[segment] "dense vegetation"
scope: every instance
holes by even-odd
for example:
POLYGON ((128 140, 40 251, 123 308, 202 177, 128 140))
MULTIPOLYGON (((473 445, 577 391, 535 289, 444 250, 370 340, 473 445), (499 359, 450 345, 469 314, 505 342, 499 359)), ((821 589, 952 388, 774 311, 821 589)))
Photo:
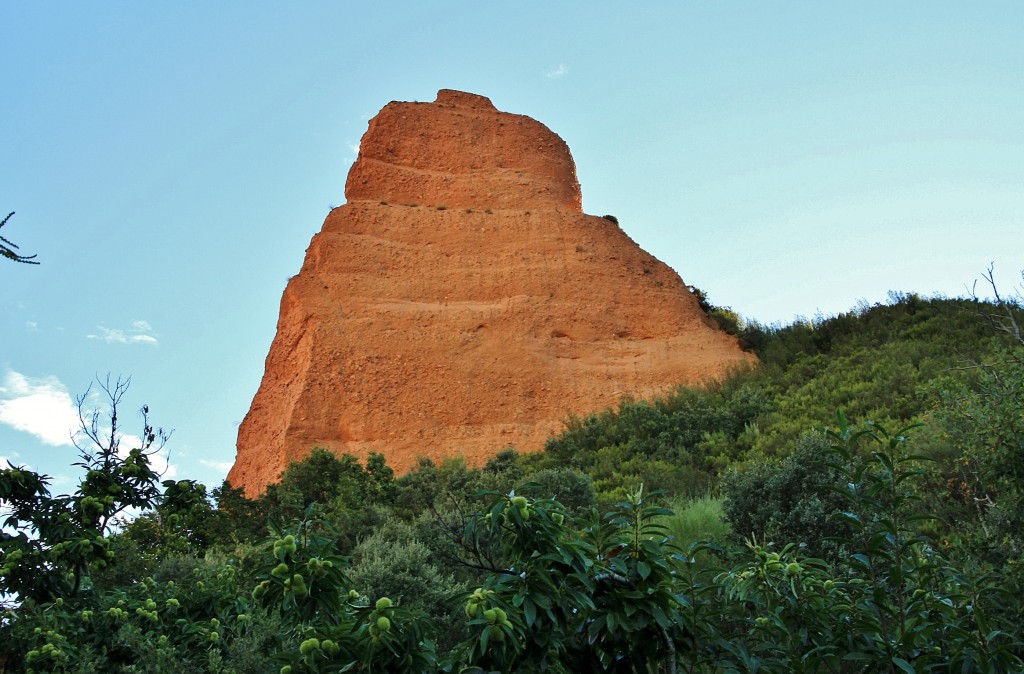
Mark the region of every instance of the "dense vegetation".
MULTIPOLYGON (((1020 304, 898 295, 885 304, 785 326, 745 325, 726 309, 709 308, 761 358, 761 365, 700 389, 678 389, 654 401, 624 401, 615 409, 571 420, 541 453, 523 456, 506 449, 480 469, 452 460, 396 477, 380 455, 361 462, 316 449, 255 501, 226 484, 211 491, 190 480, 158 482, 147 457, 164 439, 144 416, 143 446, 125 453, 94 415, 81 450, 83 477, 74 494, 53 496, 46 477, 12 465, 0 472, 0 494, 6 518, 0 561, 0 590, 7 598, 0 636, 5 672, 435 672, 1004 672, 1024 669, 1021 619, 1024 440, 1024 346, 1020 304)), ((122 389, 106 384, 113 412, 122 389)))

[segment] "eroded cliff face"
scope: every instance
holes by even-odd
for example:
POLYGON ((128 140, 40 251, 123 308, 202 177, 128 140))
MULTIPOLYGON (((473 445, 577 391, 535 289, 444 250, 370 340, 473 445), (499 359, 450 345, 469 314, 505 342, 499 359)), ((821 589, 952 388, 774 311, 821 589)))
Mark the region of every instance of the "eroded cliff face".
POLYGON ((728 367, 749 359, 733 338, 714 328, 677 274, 637 246, 613 221, 583 214, 574 164, 566 144, 542 124, 523 116, 500 112, 484 97, 442 89, 434 103, 390 103, 370 123, 346 185, 347 204, 332 211, 310 245, 301 271, 287 286, 263 381, 239 430, 237 458, 228 479, 252 497, 276 480, 289 461, 302 460, 315 445, 364 459, 369 452, 381 452, 399 473, 414 468, 419 457, 463 456, 476 466, 510 444, 523 452, 537 451, 570 413, 583 414, 616 404, 622 396, 649 397, 680 383, 693 383, 721 376, 728 367))

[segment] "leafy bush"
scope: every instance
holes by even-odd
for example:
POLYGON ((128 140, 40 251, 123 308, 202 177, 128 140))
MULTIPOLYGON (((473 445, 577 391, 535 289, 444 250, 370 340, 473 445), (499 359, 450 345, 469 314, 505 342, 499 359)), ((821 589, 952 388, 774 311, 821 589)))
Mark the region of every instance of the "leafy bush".
POLYGON ((827 463, 829 442, 823 434, 817 433, 803 436, 794 453, 780 461, 764 460, 727 473, 720 486, 725 499, 724 512, 734 532, 743 538, 791 543, 804 547, 811 556, 837 561, 846 554, 843 542, 849 540, 852 533, 848 524, 834 517, 847 506, 844 496, 835 491, 842 484, 841 473, 827 463))
POLYGON ((281 617, 288 628, 284 638, 291 645, 279 651, 279 659, 287 663, 281 671, 294 672, 336 671, 357 665, 364 672, 431 672, 437 664, 434 647, 429 635, 434 631, 423 613, 406 609, 387 596, 379 597, 372 603, 355 589, 345 573, 348 560, 338 555, 336 544, 326 523, 309 516, 314 507, 310 506, 301 521, 296 526, 275 532, 280 537, 273 543, 273 557, 268 560, 261 580, 251 594, 255 600, 281 617))
POLYGON ((436 628, 438 649, 442 652, 448 651, 467 636, 457 609, 453 609, 449 598, 465 590, 465 586, 456 581, 452 573, 443 571, 439 567, 430 547, 420 540, 413 525, 402 521, 391 521, 380 527, 370 536, 359 543, 352 555, 352 565, 348 575, 353 587, 365 593, 374 601, 381 596, 391 597, 406 608, 426 614, 436 628))

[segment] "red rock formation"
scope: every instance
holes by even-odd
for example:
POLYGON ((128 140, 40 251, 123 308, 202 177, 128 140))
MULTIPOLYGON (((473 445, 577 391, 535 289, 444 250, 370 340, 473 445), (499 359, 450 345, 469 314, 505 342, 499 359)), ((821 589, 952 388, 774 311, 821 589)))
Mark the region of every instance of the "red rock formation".
POLYGON ((419 457, 463 456, 478 465, 506 446, 536 452, 570 413, 583 414, 613 405, 623 396, 648 397, 679 383, 693 383, 720 376, 731 365, 749 360, 733 338, 714 328, 676 273, 637 246, 613 221, 583 214, 573 161, 565 143, 545 126, 527 117, 500 112, 484 97, 442 89, 434 103, 389 103, 370 124, 346 183, 347 204, 332 211, 310 245, 301 272, 289 282, 283 296, 277 334, 267 359, 264 379, 239 430, 237 458, 228 479, 252 497, 277 479, 288 462, 304 458, 315 445, 362 457, 380 451, 399 473, 414 467, 419 457))

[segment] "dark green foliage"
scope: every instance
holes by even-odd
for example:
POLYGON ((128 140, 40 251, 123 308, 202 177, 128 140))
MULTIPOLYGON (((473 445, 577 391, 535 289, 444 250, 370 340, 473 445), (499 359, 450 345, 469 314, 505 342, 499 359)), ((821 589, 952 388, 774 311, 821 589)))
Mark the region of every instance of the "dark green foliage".
POLYGON ((187 545, 194 549, 203 550, 209 545, 211 534, 210 529, 214 511, 208 499, 205 486, 192 480, 167 480, 162 483, 164 489, 156 508, 156 513, 168 526, 173 528, 176 534, 184 539, 187 545))
POLYGON ((995 568, 1007 568, 1019 584, 1024 582, 1024 345, 1000 355, 995 362, 977 370, 977 380, 971 385, 949 380, 942 382, 941 396, 945 402, 938 416, 945 422, 951 447, 942 463, 932 471, 936 479, 931 504, 953 525, 949 536, 959 549, 976 562, 995 568))
POLYGON ((582 472, 567 468, 546 468, 530 474, 529 480, 537 485, 532 495, 557 500, 571 513, 575 515, 584 515, 597 505, 596 494, 592 479, 582 472))
POLYGON ((290 672, 336 671, 358 664, 360 670, 370 672, 422 672, 435 670, 436 658, 433 645, 429 638, 432 629, 424 614, 406 609, 388 597, 378 597, 372 603, 355 589, 345 573, 349 561, 338 554, 336 539, 328 523, 311 517, 314 507, 310 506, 297 526, 275 532, 279 538, 273 542, 273 554, 252 594, 253 599, 280 616, 288 627, 285 639, 293 645, 283 649, 279 659, 286 661, 290 672))
POLYGON ((655 518, 668 512, 643 500, 638 492, 600 519, 589 523, 579 532, 567 526, 568 515, 557 501, 535 501, 519 496, 498 497, 483 518, 467 527, 466 538, 482 546, 485 538, 500 564, 478 589, 463 596, 472 637, 456 653, 458 660, 476 665, 471 671, 538 672, 579 672, 586 671, 647 672, 675 659, 675 641, 685 639, 686 625, 680 613, 681 599, 675 592, 673 560, 661 544, 655 518))
MULTIPOLYGON (((732 552, 733 568, 714 577, 697 559, 709 546, 698 543, 680 552, 662 525, 673 514, 637 491, 601 516, 574 517, 557 500, 491 492, 485 510, 468 515, 459 540, 464 560, 480 572, 479 581, 451 598, 456 585, 436 567, 413 527, 396 521, 359 545, 354 567, 339 552, 337 535, 311 504, 295 525, 277 531, 260 553, 264 560, 252 580, 227 558, 164 560, 158 573, 132 586, 22 608, 7 615, 5 650, 19 667, 30 663, 36 671, 268 671, 271 656, 285 672, 335 672, 352 668, 369 672, 649 672, 662 671, 857 672, 944 671, 1009 672, 1023 666, 1015 600, 997 575, 969 574, 951 564, 917 528, 924 519, 915 487, 924 476, 921 459, 904 452, 905 432, 890 435, 878 426, 851 429, 842 421, 823 453, 835 457, 825 467, 838 476, 840 505, 832 516, 848 526, 847 555, 831 563, 810 557, 795 544, 776 545, 751 537, 745 547, 732 552), (433 644, 439 626, 449 640, 441 654, 433 644)), ((523 485, 518 491, 527 493, 541 485, 523 485)))
POLYGON ((891 435, 875 425, 855 432, 840 415, 840 430, 830 433, 837 459, 833 465, 846 479, 845 492, 850 508, 839 516, 855 530, 847 564, 853 575, 847 586, 856 614, 851 624, 858 632, 857 651, 874 655, 879 663, 925 671, 935 666, 950 666, 957 671, 1013 671, 1022 667, 1016 614, 1006 613, 1007 588, 983 576, 973 577, 953 567, 933 546, 929 538, 921 534, 916 523, 932 516, 917 509, 920 498, 911 487, 924 473, 921 462, 924 457, 907 454, 904 449, 908 428, 891 435), (857 444, 863 440, 869 446, 861 450, 857 444))
POLYGON ((694 296, 703 312, 723 331, 738 338, 740 346, 744 351, 760 352, 769 336, 769 330, 756 322, 749 321, 743 318, 729 307, 720 307, 713 304, 705 291, 695 286, 686 286, 694 296))
POLYGON ((387 485, 378 484, 382 481, 389 483, 394 474, 381 475, 365 470, 355 457, 348 455, 340 457, 325 449, 316 446, 304 460, 290 464, 278 483, 269 486, 263 498, 267 503, 271 517, 278 520, 290 520, 298 518, 307 507, 314 503, 326 505, 338 500, 347 505, 355 505, 371 499, 376 502, 381 492, 386 491, 387 485))
POLYGON ((706 292, 696 286, 688 285, 687 288, 693 295, 697 301, 699 306, 704 313, 709 314, 717 308, 714 304, 711 303, 706 292))
MULTIPOLYGON (((724 381, 704 389, 681 389, 653 402, 623 401, 616 409, 566 421, 566 430, 548 442, 543 457, 525 457, 527 469, 571 467, 592 477, 600 502, 606 505, 622 497, 628 489, 640 483, 688 497, 698 496, 715 487, 723 468, 751 461, 782 458, 792 453, 801 438, 841 408, 852 417, 876 419, 881 424, 901 425, 921 421, 940 403, 933 382, 943 379, 966 383, 977 377, 961 369, 968 360, 990 363, 1008 343, 1006 335, 994 330, 979 316, 993 310, 993 305, 969 299, 922 299, 919 295, 892 295, 892 303, 866 307, 830 318, 796 322, 784 327, 748 326, 762 362, 756 370, 733 373, 724 381)), ((938 434, 928 451, 940 451, 938 434)), ((718 310, 703 297, 709 311, 718 310)))
POLYGON ((902 425, 922 420, 935 403, 927 385, 963 365, 966 358, 988 359, 1006 341, 977 318, 983 304, 970 300, 928 299, 906 294, 890 305, 877 305, 816 322, 796 323, 773 333, 760 355, 763 363, 759 376, 765 390, 773 392, 773 410, 756 421, 762 432, 746 457, 784 456, 790 452, 797 438, 831 416, 836 409, 843 409, 850 417, 871 418, 882 424, 902 425))
POLYGON ((0 650, 13 658, 11 671, 23 671, 26 664, 38 672, 170 672, 193 671, 216 672, 266 672, 271 664, 271 654, 280 647, 281 624, 273 617, 251 609, 235 579, 234 567, 224 562, 205 563, 190 560, 190 573, 179 574, 173 581, 150 577, 101 594, 88 593, 72 599, 21 607, 9 615, 4 631, 5 642, 0 650))
MULTIPOLYGON (((979 316, 987 305, 983 302, 966 299, 924 298, 915 294, 890 293, 890 303, 861 306, 854 310, 831 317, 812 320, 798 319, 788 326, 766 328, 765 346, 757 352, 762 364, 776 376, 803 359, 824 355, 831 361, 848 359, 867 349, 874 351, 896 343, 901 351, 899 356, 929 377, 933 377, 951 364, 958 364, 966 355, 986 353, 1003 341, 979 316)), ((809 374, 805 369, 798 369, 788 381, 799 382, 798 373, 809 374)), ((874 353, 876 359, 883 361, 889 358, 885 353, 874 353)))
POLYGON ((279 483, 269 486, 259 500, 259 505, 250 509, 266 514, 271 521, 283 523, 298 520, 312 506, 325 519, 331 522, 341 539, 343 549, 352 549, 359 537, 369 533, 382 517, 376 507, 393 505, 395 498, 394 474, 379 454, 371 454, 365 467, 352 455, 337 456, 324 448, 314 448, 303 461, 291 463, 283 474, 279 483))
POLYGON ((421 458, 416 469, 397 479, 397 486, 395 504, 397 513, 408 519, 412 519, 419 513, 425 512, 432 508, 437 500, 444 497, 445 491, 453 488, 461 492, 466 483, 470 480, 470 472, 464 460, 453 460, 444 462, 440 467, 427 458, 421 458))
POLYGON ((687 497, 705 494, 713 483, 718 457, 704 450, 703 443, 724 439, 729 443, 740 442, 755 418, 769 409, 769 401, 765 393, 746 383, 742 376, 727 383, 700 389, 679 388, 667 396, 651 401, 623 401, 617 410, 587 416, 570 418, 563 433, 548 441, 540 467, 566 466, 584 472, 592 477, 599 496, 607 503, 623 497, 627 491, 642 482, 652 488, 670 491, 687 497))
POLYGON ((372 535, 361 541, 352 553, 352 566, 348 574, 354 588, 375 600, 383 595, 400 602, 403 607, 426 614, 436 628, 438 652, 447 652, 467 636, 460 613, 451 604, 451 597, 465 590, 465 585, 457 581, 451 570, 442 570, 441 559, 422 538, 413 524, 393 519, 377 528, 372 535))
POLYGON ((396 480, 395 495, 396 513, 408 519, 414 519, 421 514, 440 511, 474 509, 482 507, 484 500, 477 494, 488 491, 507 491, 523 479, 524 471, 520 458, 515 450, 507 449, 501 451, 482 468, 469 468, 463 458, 448 458, 438 466, 428 459, 422 459, 417 469, 396 480))
POLYGON ((725 513, 737 536, 759 540, 784 542, 806 546, 807 554, 837 562, 845 553, 843 542, 849 540, 852 532, 848 524, 833 517, 845 507, 845 498, 835 490, 844 484, 838 471, 826 463, 829 440, 821 433, 804 435, 793 454, 780 461, 763 461, 726 474, 720 487, 725 498, 725 513))
POLYGON ((996 577, 968 574, 949 562, 919 530, 918 524, 930 517, 920 510, 915 488, 923 475, 921 458, 905 453, 906 430, 890 435, 874 424, 853 430, 840 415, 840 430, 830 433, 829 466, 840 475, 842 506, 831 515, 848 525, 850 534, 845 543, 847 555, 831 564, 808 556, 792 543, 779 547, 751 537, 736 567, 715 579, 718 595, 731 602, 717 608, 712 632, 721 651, 716 661, 728 671, 797 672, 920 672, 931 671, 1010 672, 1023 666, 1017 611, 1010 609, 1011 594, 996 577))
POLYGON ((222 545, 260 540, 267 532, 267 504, 264 499, 256 500, 245 498, 242 488, 233 488, 226 479, 220 487, 213 490, 212 495, 216 505, 216 517, 211 525, 211 538, 222 545))
POLYGON ((525 456, 504 449, 482 468, 423 460, 417 470, 396 479, 380 455, 360 461, 316 449, 259 499, 250 500, 226 484, 214 492, 214 510, 203 486, 187 480, 163 482, 139 470, 146 452, 120 460, 89 451, 82 462, 92 465, 76 495, 51 497, 43 476, 13 466, 0 473, 2 505, 22 531, 61 531, 72 546, 5 533, 0 576, 27 589, 0 620, 0 660, 9 671, 154 672, 693 672, 1021 672, 1020 616, 1024 386, 1021 349, 978 323, 990 304, 900 296, 891 304, 782 328, 737 324, 761 345, 762 366, 701 390, 680 389, 654 402, 624 401, 617 410, 573 420, 542 454, 525 456), (930 422, 914 432, 917 457, 906 452, 908 429, 889 435, 884 424, 810 433, 839 406, 885 420, 930 422), (115 536, 109 530, 120 503, 83 501, 117 485, 146 511, 115 536), (650 498, 654 487, 669 489, 675 513, 650 498), (729 542, 719 511, 724 509, 742 546, 729 542), (965 357, 984 365, 955 369, 965 357))

